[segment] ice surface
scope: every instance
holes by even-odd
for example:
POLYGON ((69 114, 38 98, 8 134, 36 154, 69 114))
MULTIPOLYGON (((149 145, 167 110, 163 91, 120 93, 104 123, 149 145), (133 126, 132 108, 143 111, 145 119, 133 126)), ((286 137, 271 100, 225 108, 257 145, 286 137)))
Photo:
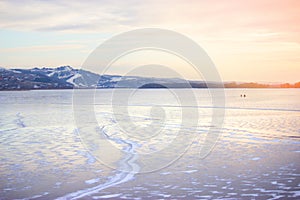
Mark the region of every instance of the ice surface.
MULTIPOLYGON (((200 115, 198 127, 181 127, 181 106, 176 99, 166 95, 166 90, 142 90, 137 93, 135 98, 131 98, 129 108, 130 119, 137 125, 141 127, 146 127, 154 120, 158 121, 157 116, 151 116, 151 107, 158 104, 164 110, 166 119, 162 124, 162 131, 148 140, 134 137, 122 133, 111 106, 111 96, 113 90, 97 90, 95 101, 95 114, 99 123, 99 128, 115 146, 133 154, 128 157, 108 154, 116 166, 130 169, 135 173, 124 172, 109 168, 99 162, 95 156, 85 148, 81 141, 79 133, 73 119, 72 100, 72 90, 0 92, 0 101, 1 105, 0 114, 0 191, 2 199, 31 199, 35 198, 48 199, 77 199, 81 198, 94 199, 148 199, 178 199, 182 198, 191 199, 203 198, 226 199, 259 198, 257 199, 299 198, 300 187, 299 183, 300 171, 299 165, 300 139, 300 106, 298 102, 300 95, 299 90, 247 90, 247 98, 243 99, 239 98, 240 90, 226 90, 226 117, 222 132, 215 148, 207 158, 199 159, 199 150, 204 140, 205 135, 210 127, 211 113, 211 103, 210 98, 206 90, 194 90, 199 99, 198 106, 184 105, 189 109, 197 109, 200 115), (142 165, 135 156, 144 156, 148 153, 159 152, 172 142, 180 128, 184 128, 186 137, 190 137, 194 132, 198 132, 199 137, 182 157, 177 161, 153 173, 139 174, 139 169, 142 165), (160 102, 154 98, 159 96, 160 102)), ((145 132, 140 133, 146 138, 147 134, 151 134, 151 127, 145 132)), ((126 120, 125 113, 119 113, 122 119, 126 120)), ((185 94, 188 90, 177 90, 185 94)), ((135 127, 129 127, 129 130, 135 131, 135 127)), ((83 95, 88 91, 82 91, 83 95)))

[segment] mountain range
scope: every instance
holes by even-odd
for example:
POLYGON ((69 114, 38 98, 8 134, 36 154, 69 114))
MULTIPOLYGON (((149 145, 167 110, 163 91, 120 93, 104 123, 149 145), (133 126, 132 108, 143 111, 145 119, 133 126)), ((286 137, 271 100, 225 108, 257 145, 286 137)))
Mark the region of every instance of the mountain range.
POLYGON ((21 90, 44 89, 52 89, 93 88, 208 88, 206 87, 215 88, 224 87, 231 88, 249 88, 290 87, 300 87, 300 83, 296 83, 295 85, 285 84, 275 85, 271 85, 255 83, 242 83, 228 82, 223 84, 219 83, 199 81, 193 81, 176 78, 157 78, 134 76, 106 75, 101 75, 85 70, 75 69, 69 66, 61 66, 56 68, 48 68, 16 69, 10 69, 0 68, 0 90, 21 90))

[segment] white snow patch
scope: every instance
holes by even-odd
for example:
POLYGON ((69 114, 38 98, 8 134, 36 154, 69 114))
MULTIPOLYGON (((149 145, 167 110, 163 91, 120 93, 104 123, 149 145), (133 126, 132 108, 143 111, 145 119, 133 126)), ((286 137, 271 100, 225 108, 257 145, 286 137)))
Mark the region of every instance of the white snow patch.
POLYGON ((102 199, 113 198, 121 196, 123 194, 111 194, 107 195, 97 196, 93 197, 93 199, 102 199))
POLYGON ((86 180, 85 183, 88 184, 93 184, 99 182, 100 178, 96 178, 94 179, 86 180))
POLYGON ((12 72, 20 74, 21 72, 22 74, 22 72, 15 70, 11 70, 12 72))
POLYGON ((49 74, 47 76, 51 77, 57 72, 54 71, 49 74))
POLYGON ((110 81, 111 82, 117 82, 121 80, 123 78, 121 77, 112 77, 110 81))
POLYGON ((193 173, 199 171, 197 170, 188 170, 186 171, 182 171, 185 173, 189 173, 187 174, 193 173))
POLYGON ((257 197, 259 195, 257 194, 241 194, 241 196, 246 197, 246 196, 257 197))
POLYGON ((76 74, 69 78, 66 82, 73 84, 75 86, 79 86, 73 81, 76 79, 82 76, 80 75, 82 74, 77 74, 79 73, 76 74))
POLYGON ((173 173, 170 172, 163 172, 159 174, 163 175, 168 175, 173 173))

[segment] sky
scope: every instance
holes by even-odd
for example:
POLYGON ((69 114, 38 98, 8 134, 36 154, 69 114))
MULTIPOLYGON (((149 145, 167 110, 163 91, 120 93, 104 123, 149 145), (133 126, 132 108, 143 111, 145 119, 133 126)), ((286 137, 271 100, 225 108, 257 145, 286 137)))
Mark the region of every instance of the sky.
MULTIPOLYGON (((155 0, 147 1, 130 0, 124 1, 105 0, 95 1, 31 1, 12 0, 8 1, 0 1, 0 66, 8 68, 56 67, 63 65, 70 65, 79 69, 92 51, 103 42, 122 32, 142 28, 158 28, 171 30, 182 34, 190 38, 202 47, 213 61, 223 81, 287 82, 291 83, 300 82, 300 0, 255 0, 249 1, 227 0, 198 1, 171 0, 159 1, 155 0)), ((186 77, 192 79, 198 79, 194 71, 188 66, 171 55, 160 54, 156 52, 140 52, 135 55, 130 55, 119 60, 111 73, 117 74, 127 67, 148 64, 165 64, 175 68, 186 77)))

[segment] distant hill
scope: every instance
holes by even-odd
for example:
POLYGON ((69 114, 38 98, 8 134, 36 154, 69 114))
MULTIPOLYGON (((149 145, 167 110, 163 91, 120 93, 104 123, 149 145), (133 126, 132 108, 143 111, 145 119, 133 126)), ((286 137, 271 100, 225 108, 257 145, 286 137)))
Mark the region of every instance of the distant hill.
POLYGON ((69 66, 62 66, 55 68, 45 68, 19 69, 10 69, 0 68, 0 90, 21 90, 44 89, 61 89, 84 88, 207 88, 208 86, 211 88, 220 88, 224 86, 226 88, 281 88, 300 87, 300 82, 293 84, 288 84, 288 83, 276 85, 253 83, 240 83, 230 82, 222 84, 223 83, 218 83, 199 81, 192 81, 176 78, 156 78, 133 76, 105 75, 100 75, 84 70, 75 69, 69 66))
POLYGON ((251 83, 239 83, 232 82, 228 83, 224 83, 224 87, 227 88, 300 88, 300 82, 298 82, 294 84, 285 83, 281 84, 266 84, 250 82, 251 83))

